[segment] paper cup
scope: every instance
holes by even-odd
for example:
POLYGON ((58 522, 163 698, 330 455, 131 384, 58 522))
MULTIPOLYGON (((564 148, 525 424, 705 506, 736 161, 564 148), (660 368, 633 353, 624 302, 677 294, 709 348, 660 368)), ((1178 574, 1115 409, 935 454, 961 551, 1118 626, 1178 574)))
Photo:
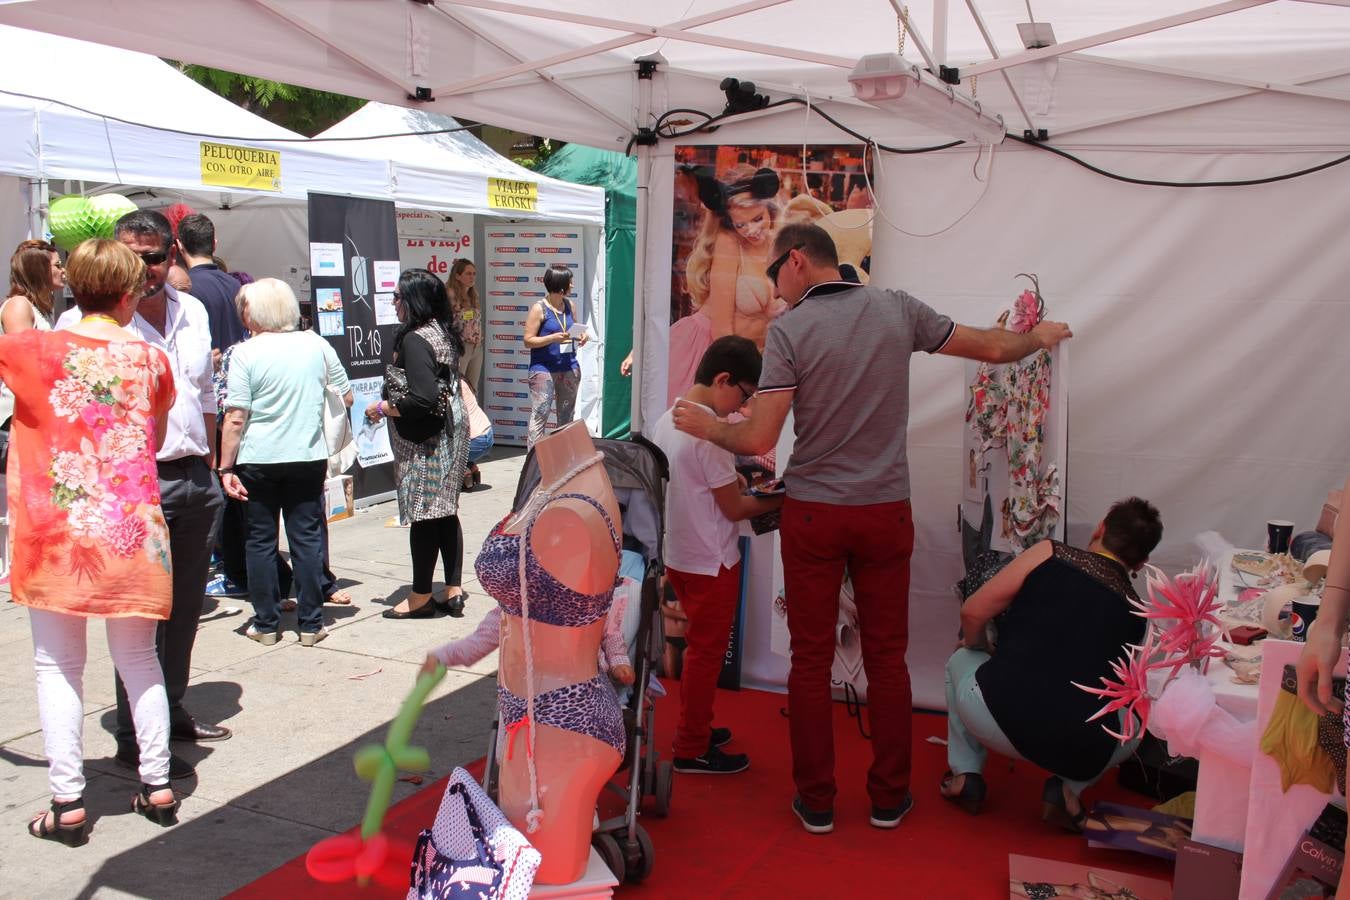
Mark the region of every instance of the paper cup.
POLYGON ((1294 599, 1291 604, 1291 614, 1290 618, 1292 639, 1296 641, 1306 641, 1309 629, 1317 617, 1320 608, 1321 598, 1310 595, 1304 595, 1294 599))
POLYGON ((1284 554, 1288 552, 1293 533, 1294 523, 1286 520, 1269 520, 1267 524, 1268 534, 1268 552, 1275 554, 1284 554))

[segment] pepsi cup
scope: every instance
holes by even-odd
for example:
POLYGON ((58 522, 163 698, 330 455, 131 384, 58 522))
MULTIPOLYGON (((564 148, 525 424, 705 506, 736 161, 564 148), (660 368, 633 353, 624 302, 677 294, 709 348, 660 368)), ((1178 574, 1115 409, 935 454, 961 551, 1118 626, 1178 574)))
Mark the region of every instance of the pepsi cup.
POLYGON ((1317 617, 1320 607, 1320 598, 1313 596, 1303 596, 1294 599, 1291 603, 1291 635, 1293 640, 1302 642, 1307 640, 1308 632, 1317 617))

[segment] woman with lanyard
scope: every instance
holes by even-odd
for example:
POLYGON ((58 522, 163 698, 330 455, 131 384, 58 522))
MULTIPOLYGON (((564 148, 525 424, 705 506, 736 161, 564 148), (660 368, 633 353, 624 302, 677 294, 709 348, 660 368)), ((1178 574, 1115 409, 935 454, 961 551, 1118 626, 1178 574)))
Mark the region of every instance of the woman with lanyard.
POLYGON ((556 408, 558 428, 572 421, 580 379, 576 349, 586 343, 588 335, 576 328, 575 317, 566 296, 571 286, 573 272, 564 265, 553 265, 544 273, 543 280, 547 295, 544 300, 533 305, 527 316, 524 332, 524 344, 530 351, 530 364, 528 380, 532 411, 528 431, 527 447, 531 447, 543 435, 550 408, 556 408))

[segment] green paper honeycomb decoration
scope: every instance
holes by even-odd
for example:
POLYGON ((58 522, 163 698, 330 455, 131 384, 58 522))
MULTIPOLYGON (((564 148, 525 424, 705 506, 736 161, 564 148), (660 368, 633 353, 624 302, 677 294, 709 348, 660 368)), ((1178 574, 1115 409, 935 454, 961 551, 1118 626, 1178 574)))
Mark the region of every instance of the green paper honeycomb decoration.
POLYGON ((124 215, 138 208, 134 202, 120 194, 110 193, 89 198, 78 195, 67 195, 50 202, 48 218, 53 239, 57 246, 68 252, 83 241, 92 238, 113 238, 116 222, 124 215))
POLYGON ((69 251, 85 239, 93 236, 92 227, 93 223, 90 214, 88 198, 77 195, 69 195, 58 198, 50 203, 48 215, 49 225, 55 244, 63 250, 69 251))

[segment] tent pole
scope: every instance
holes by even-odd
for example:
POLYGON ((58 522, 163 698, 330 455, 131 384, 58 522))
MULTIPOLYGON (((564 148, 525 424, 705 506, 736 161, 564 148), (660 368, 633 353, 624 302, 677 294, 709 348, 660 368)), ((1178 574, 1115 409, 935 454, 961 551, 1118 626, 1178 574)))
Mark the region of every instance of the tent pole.
POLYGON ((42 239, 46 232, 46 219, 49 202, 49 190, 48 181, 44 178, 37 178, 28 180, 29 192, 28 204, 29 222, 29 237, 33 239, 42 239))
MULTIPOLYGON (((637 170, 636 201, 636 234, 634 252, 633 331, 633 362, 631 370, 632 386, 630 417, 630 432, 639 435, 645 430, 642 412, 642 401, 647 359, 644 349, 646 317, 646 270, 649 205, 649 194, 652 145, 638 142, 636 149, 637 170)), ((648 127, 651 117, 653 79, 665 61, 658 53, 635 61, 634 73, 637 78, 638 102, 636 121, 638 128, 648 127)))

